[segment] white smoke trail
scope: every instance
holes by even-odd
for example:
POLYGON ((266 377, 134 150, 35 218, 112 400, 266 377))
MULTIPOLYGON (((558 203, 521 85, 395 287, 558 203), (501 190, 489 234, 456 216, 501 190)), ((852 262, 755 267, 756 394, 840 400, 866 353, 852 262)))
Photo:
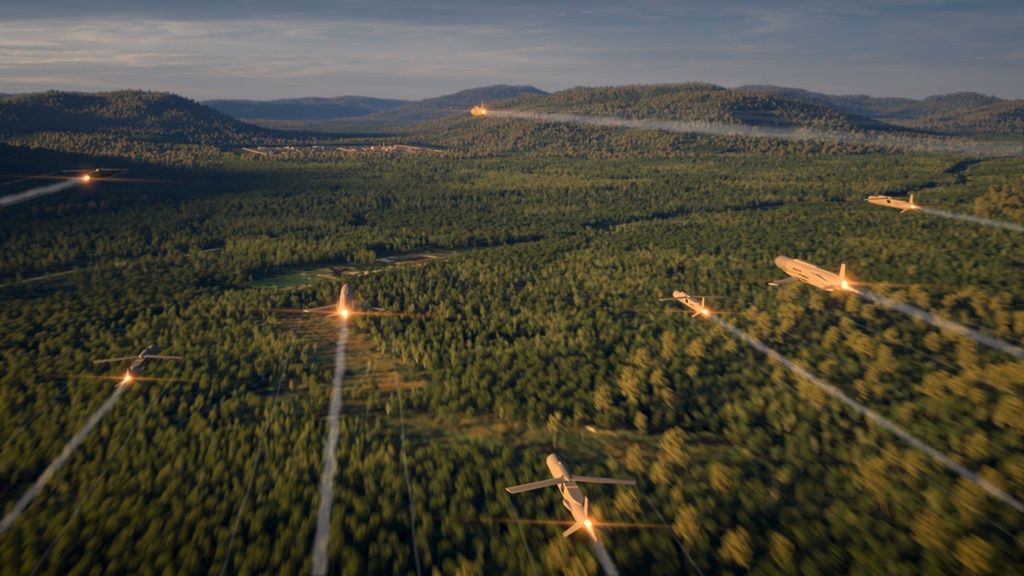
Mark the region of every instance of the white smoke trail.
POLYGON ((652 504, 650 501, 653 497, 650 493, 645 500, 648 500, 649 507, 653 509, 662 523, 667 526, 669 526, 668 531, 672 538, 683 554, 687 562, 700 576, 704 576, 703 572, 690 555, 685 546, 666 519, 656 504, 652 504))
POLYGON ((17 502, 10 512, 0 520, 0 535, 4 534, 14 523, 24 511, 35 497, 39 495, 52 478, 67 461, 75 450, 80 446, 102 418, 110 411, 127 388, 123 382, 117 385, 111 395, 90 417, 85 424, 71 439, 63 448, 60 454, 51 462, 34 483, 17 502))
POLYGON ((47 177, 58 173, 58 170, 53 172, 45 173, 40 175, 24 177, 9 181, 0 183, 0 186, 5 186, 12 185, 28 181, 35 180, 47 177))
POLYGON ((410 540, 414 558, 416 571, 417 576, 422 576, 422 570, 416 543, 416 530, 411 483, 405 447, 404 411, 400 385, 396 382, 400 421, 400 435, 401 461, 403 468, 403 472, 408 498, 408 507, 410 523, 410 540))
POLYGON ((342 408, 342 378, 345 368, 345 351, 348 334, 347 321, 342 320, 339 331, 335 357, 335 369, 332 381, 332 388, 327 422, 328 430, 323 449, 323 466, 320 483, 320 499, 318 508, 316 530, 313 546, 313 563, 312 572, 313 576, 325 576, 328 568, 328 548, 330 533, 330 521, 333 498, 333 484, 337 466, 337 448, 340 432, 339 414, 342 408))
POLYGON ((619 572, 615 564, 607 550, 601 542, 594 539, 590 539, 591 546, 596 557, 602 569, 607 576, 618 576, 619 572))
POLYGON ((1024 232, 1024 225, 1010 222, 998 221, 972 215, 960 214, 929 207, 919 207, 920 211, 945 218, 954 219, 975 223, 991 227, 995 227, 1018 232, 1024 232))
POLYGON ((507 498, 505 499, 509 506, 513 518, 518 526, 521 539, 526 549, 533 568, 533 573, 540 573, 535 556, 534 555, 532 549, 527 541, 525 531, 519 514, 512 498, 507 498))
POLYGON ((981 142, 963 138, 945 137, 921 134, 841 131, 798 127, 779 127, 716 123, 703 121, 685 121, 638 119, 497 109, 487 111, 487 117, 522 119, 543 122, 580 124, 613 128, 649 129, 677 133, 695 133, 719 136, 738 136, 768 138, 797 141, 820 141, 847 144, 872 145, 910 151, 956 153, 971 154, 981 156, 1004 156, 1024 154, 1024 146, 1008 142, 981 142))
POLYGON ((66 181, 35 188, 19 193, 0 197, 0 208, 15 205, 39 197, 59 192, 75 186, 77 182, 73 180, 66 181))
MULTIPOLYGON (((264 417, 261 436, 253 460, 253 469, 247 482, 247 487, 235 515, 224 560, 220 572, 221 576, 225 575, 230 564, 235 539, 241 524, 241 518, 253 489, 263 453, 267 443, 267 437, 272 417, 269 411, 264 417)), ((279 400, 283 377, 278 382, 271 405, 271 410, 279 400)))
POLYGON ((940 451, 905 430, 897 424, 850 397, 834 386, 826 382, 788 359, 756 338, 737 328, 717 317, 712 317, 713 321, 769 358, 805 380, 894 435, 898 437, 911 446, 921 451, 952 472, 973 483, 997 499, 1007 504, 1019 512, 1024 513, 1024 503, 974 472, 957 463, 940 451))
POLYGON ((909 316, 923 321, 939 329, 948 331, 957 335, 966 337, 978 343, 988 347, 1008 354, 1018 359, 1024 360, 1024 349, 994 337, 982 333, 952 321, 937 316, 931 313, 913 306, 890 298, 881 294, 861 288, 862 296, 875 303, 890 309, 901 312, 909 316))

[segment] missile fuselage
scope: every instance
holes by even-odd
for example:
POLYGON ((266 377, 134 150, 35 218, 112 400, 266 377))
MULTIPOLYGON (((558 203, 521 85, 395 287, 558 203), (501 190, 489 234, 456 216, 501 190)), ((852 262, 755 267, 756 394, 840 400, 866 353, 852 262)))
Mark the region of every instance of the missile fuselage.
POLYGON ((703 298, 699 301, 685 292, 680 290, 672 292, 672 298, 676 300, 693 311, 693 317, 702 316, 710 316, 711 312, 705 305, 703 298))
POLYGON ((777 266, 790 276, 800 281, 820 289, 828 291, 855 291, 845 277, 845 267, 841 268, 840 274, 833 273, 801 260, 784 256, 777 256, 774 261, 777 266))
POLYGON ((871 204, 897 209, 902 211, 915 210, 919 210, 920 206, 916 205, 912 195, 907 199, 896 198, 884 195, 872 195, 867 198, 867 202, 871 204))
POLYGON ((151 345, 146 348, 134 359, 133 359, 128 368, 128 374, 134 377, 142 373, 145 367, 146 362, 149 355, 159 354, 159 347, 156 345, 151 345))
POLYGON ((563 500, 563 506, 570 511, 576 523, 586 524, 589 518, 587 500, 577 483, 571 480, 572 476, 568 468, 560 459, 557 454, 552 453, 547 456, 546 461, 547 466, 553 478, 565 478, 570 480, 557 486, 563 500))
POLYGON ((339 294, 338 309, 339 314, 346 316, 353 311, 355 307, 354 298, 354 290, 347 284, 342 286, 339 294))

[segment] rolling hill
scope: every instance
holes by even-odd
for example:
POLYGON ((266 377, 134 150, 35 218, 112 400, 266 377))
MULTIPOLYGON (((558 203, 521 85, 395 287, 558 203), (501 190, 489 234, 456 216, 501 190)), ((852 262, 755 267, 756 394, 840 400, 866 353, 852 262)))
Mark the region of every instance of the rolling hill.
POLYGON ((1004 134, 1024 135, 1024 100, 1002 100, 991 104, 966 110, 954 110, 938 113, 908 121, 899 124, 914 128, 951 134, 1004 134))
POLYGON ((999 98, 974 92, 959 92, 947 94, 931 96, 916 102, 905 109, 888 115, 889 118, 922 118, 930 116, 964 114, 1001 102, 999 98))
MULTIPOLYGON (((524 96, 492 106, 493 110, 512 109, 522 113, 563 114, 631 119, 702 122, 724 124, 744 124, 767 128, 809 128, 825 130, 902 132, 906 129, 865 117, 848 114, 836 109, 765 94, 731 90, 709 84, 665 84, 591 88, 574 88, 550 94, 524 96)), ((831 149, 829 144, 807 141, 800 142, 741 136, 719 136, 649 130, 630 130, 568 122, 546 122, 542 117, 526 120, 495 116, 479 120, 463 114, 420 125, 414 130, 419 139, 467 154, 493 154, 526 153, 587 156, 684 155, 698 150, 778 152, 787 150, 812 153, 831 149)))
POLYGON ((532 86, 494 85, 464 90, 451 94, 410 103, 391 110, 360 119, 387 124, 411 124, 444 117, 462 111, 483 102, 487 103, 531 95, 544 96, 548 94, 532 86))
MULTIPOLYGON (((382 129, 402 128, 456 114, 482 102, 492 103, 526 95, 546 95, 543 91, 530 86, 493 85, 463 90, 455 93, 417 101, 387 100, 364 98, 373 102, 364 105, 364 110, 375 106, 383 109, 363 114, 348 114, 332 116, 331 105, 314 98, 302 98, 285 101, 256 102, 250 101, 211 101, 210 104, 239 119, 250 120, 257 124, 271 129, 334 133, 359 132, 376 132, 382 129), (287 108, 276 108, 279 102, 286 102, 287 108), (260 111, 262 116, 249 115, 260 111), (234 103, 252 103, 239 106, 234 103), (232 102, 226 107, 222 102, 232 102), (289 114, 295 117, 284 118, 289 114)), ((351 102, 358 102, 362 97, 340 97, 351 102)))
POLYGON ((555 112, 626 118, 691 121, 778 127, 805 127, 825 129, 865 129, 882 130, 893 128, 884 123, 829 107, 762 93, 730 90, 716 85, 702 83, 639 85, 592 88, 573 88, 548 95, 516 100, 517 108, 542 112, 555 112))
POLYGON ((835 108, 850 114, 860 115, 887 121, 920 119, 930 116, 951 116, 959 114, 966 114, 1004 101, 999 98, 974 92, 960 92, 930 96, 920 100, 908 98, 886 97, 874 97, 866 95, 831 95, 795 88, 766 85, 746 85, 733 89, 737 91, 767 94, 805 103, 835 108))
POLYGON ((832 95, 795 88, 767 85, 745 85, 733 89, 736 91, 761 93, 815 105, 831 107, 852 114, 876 118, 881 118, 890 116, 904 110, 918 102, 910 98, 888 97, 874 97, 866 95, 832 95))
POLYGON ((278 120, 282 121, 303 120, 329 120, 364 116, 389 110, 408 104, 407 100, 387 99, 358 96, 341 96, 330 98, 319 98, 315 97, 284 99, 266 101, 250 100, 208 100, 201 103, 239 120, 278 120))
POLYGON ((222 145, 269 138, 276 135, 269 130, 241 122, 194 101, 169 93, 128 90, 96 93, 50 92, 21 95, 0 102, 0 135, 6 138, 46 133, 75 134, 100 134, 107 138, 166 143, 222 145))

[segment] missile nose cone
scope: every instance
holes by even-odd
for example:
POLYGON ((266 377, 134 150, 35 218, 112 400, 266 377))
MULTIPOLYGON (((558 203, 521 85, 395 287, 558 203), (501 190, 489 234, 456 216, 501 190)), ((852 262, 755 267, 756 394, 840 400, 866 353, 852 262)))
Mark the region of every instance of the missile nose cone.
POLYGON ((785 256, 780 256, 775 257, 774 262, 778 267, 782 267, 791 260, 791 259, 785 256))

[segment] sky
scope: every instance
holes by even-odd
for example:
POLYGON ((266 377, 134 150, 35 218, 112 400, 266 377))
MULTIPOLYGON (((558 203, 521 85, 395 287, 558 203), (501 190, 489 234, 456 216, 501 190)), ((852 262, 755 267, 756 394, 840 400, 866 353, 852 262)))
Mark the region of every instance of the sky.
POLYGON ((1024 10, 1020 1, 962 2, 939 0, 789 0, 567 1, 507 0, 500 2, 453 0, 250 0, 231 2, 192 0, 0 0, 0 93, 15 93, 51 89, 93 91, 130 88, 169 91, 198 99, 362 95, 416 100, 489 84, 529 84, 548 91, 580 86, 702 81, 722 85, 775 84, 837 94, 916 97, 970 90, 1007 98, 1024 98, 1024 10))

